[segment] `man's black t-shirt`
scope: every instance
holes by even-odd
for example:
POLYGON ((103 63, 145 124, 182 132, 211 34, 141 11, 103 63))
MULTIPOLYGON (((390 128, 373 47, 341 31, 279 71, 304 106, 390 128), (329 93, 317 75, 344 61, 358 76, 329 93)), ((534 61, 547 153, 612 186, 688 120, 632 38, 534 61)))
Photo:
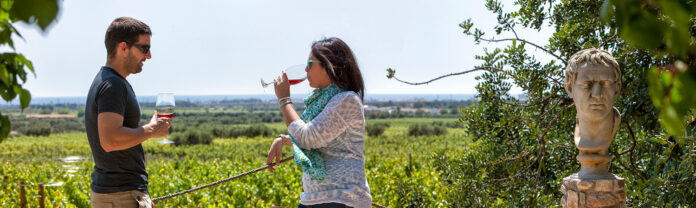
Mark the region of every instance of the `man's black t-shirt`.
POLYGON ((92 178, 91 189, 97 193, 110 193, 123 191, 138 190, 144 192, 148 192, 148 176, 145 166, 144 150, 141 144, 135 146, 125 150, 107 152, 101 147, 99 136, 97 119, 99 113, 108 112, 118 113, 124 117, 123 126, 130 128, 138 128, 141 114, 139 105, 134 92, 128 81, 121 76, 115 71, 108 67, 102 67, 94 79, 89 91, 87 98, 85 110, 85 123, 87 135, 90 145, 95 163, 94 170, 91 176, 92 178))

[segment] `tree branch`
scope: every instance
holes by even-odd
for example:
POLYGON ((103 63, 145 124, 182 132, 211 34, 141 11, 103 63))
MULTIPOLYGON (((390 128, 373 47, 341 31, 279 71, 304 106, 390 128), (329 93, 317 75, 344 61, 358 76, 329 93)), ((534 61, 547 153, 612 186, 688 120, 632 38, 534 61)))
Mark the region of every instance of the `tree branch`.
POLYGON ((531 152, 538 152, 541 156, 537 156, 534 162, 530 163, 526 168, 514 175, 506 178, 494 179, 495 182, 500 182, 513 179, 514 178, 518 177, 529 169, 541 159, 542 159, 545 154, 544 153, 545 148, 544 147, 544 139, 543 139, 549 130, 553 125, 558 118, 559 118, 560 114, 557 114, 548 125, 538 140, 540 145, 538 149, 531 152))
POLYGON ((609 152, 612 153, 618 162, 624 169, 629 170, 633 175, 637 175, 639 174, 633 171, 635 170, 624 165, 620 158, 620 156, 617 152, 610 149, 609 152))
MULTIPOLYGON (((401 80, 394 76, 393 71, 389 72, 390 74, 386 77, 390 78, 393 78, 398 81, 406 84, 413 85, 418 85, 429 84, 429 83, 446 77, 466 74, 477 71, 482 70, 491 70, 504 71, 501 69, 496 67, 488 66, 481 66, 483 67, 478 67, 473 69, 461 72, 456 73, 452 73, 445 75, 437 77, 428 81, 422 82, 410 82, 401 80)), ((388 69, 388 71, 390 70, 392 69, 388 69)))
POLYGON ((512 158, 505 159, 497 162, 494 164, 492 165, 494 166, 501 165, 499 164, 511 162, 517 160, 528 157, 530 155, 536 152, 538 149, 531 151, 519 156, 512 158))
POLYGON ((510 29, 513 33, 514 34, 516 39, 519 39, 519 37, 515 30, 514 31, 514 27, 511 26, 510 29))
POLYGON ((501 182, 509 180, 511 180, 520 176, 529 169, 535 164, 539 161, 539 158, 537 157, 534 162, 530 163, 527 167, 516 174, 512 176, 506 178, 494 179, 494 181, 498 183, 501 182))
POLYGON ((624 120, 623 122, 627 128, 629 135, 629 136, 632 140, 632 144, 633 143, 630 149, 626 151, 630 152, 629 153, 629 159, 631 167, 637 172, 638 172, 642 179, 647 180, 648 178, 646 174, 641 171, 635 166, 635 162, 633 158, 633 150, 635 146, 636 142, 634 134, 630 126, 627 121, 624 120))
POLYGON ((567 64, 566 60, 542 47, 534 43, 528 41, 524 39, 517 38, 513 38, 497 39, 490 39, 480 38, 481 40, 489 42, 496 42, 511 41, 515 40, 516 41, 524 41, 522 42, 528 43, 537 48, 542 50, 548 54, 552 55, 552 56, 561 61, 565 64, 563 65, 567 65, 567 64))
POLYGON ((610 41, 614 39, 617 35, 616 33, 614 34, 607 39, 602 42, 598 47, 599 48, 601 48, 610 41))

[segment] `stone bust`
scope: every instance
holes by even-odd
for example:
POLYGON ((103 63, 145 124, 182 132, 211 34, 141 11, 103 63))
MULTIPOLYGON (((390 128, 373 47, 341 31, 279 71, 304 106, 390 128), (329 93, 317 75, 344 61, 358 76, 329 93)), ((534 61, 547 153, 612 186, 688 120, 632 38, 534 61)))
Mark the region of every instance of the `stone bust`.
POLYGON ((607 163, 612 159, 608 154, 608 149, 618 129, 621 119, 620 114, 614 106, 615 100, 619 94, 621 85, 621 73, 618 63, 608 52, 594 48, 590 48, 578 52, 571 56, 565 71, 565 90, 573 100, 577 111, 574 135, 574 142, 579 151, 577 159, 581 164, 581 169, 577 177, 584 178, 594 178, 612 176, 608 171, 607 163))

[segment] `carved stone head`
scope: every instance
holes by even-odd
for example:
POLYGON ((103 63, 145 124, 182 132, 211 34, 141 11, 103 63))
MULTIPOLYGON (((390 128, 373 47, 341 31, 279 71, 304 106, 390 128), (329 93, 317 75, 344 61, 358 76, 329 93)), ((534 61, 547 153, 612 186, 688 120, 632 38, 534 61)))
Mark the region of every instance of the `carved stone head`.
POLYGON ((621 85, 621 74, 618 64, 612 56, 605 51, 592 48, 580 51, 571 56, 566 69, 565 86, 566 91, 573 100, 577 111, 575 131, 575 144, 579 151, 577 158, 581 164, 580 177, 602 177, 608 175, 607 164, 612 158, 608 154, 608 148, 618 128, 620 121, 620 115, 614 107, 614 103, 619 94, 621 85))
POLYGON ((613 104, 621 89, 621 73, 618 63, 608 52, 594 48, 590 48, 578 52, 571 56, 565 71, 565 87, 566 91, 574 101, 577 111, 579 119, 597 120, 602 118, 613 112, 613 104))

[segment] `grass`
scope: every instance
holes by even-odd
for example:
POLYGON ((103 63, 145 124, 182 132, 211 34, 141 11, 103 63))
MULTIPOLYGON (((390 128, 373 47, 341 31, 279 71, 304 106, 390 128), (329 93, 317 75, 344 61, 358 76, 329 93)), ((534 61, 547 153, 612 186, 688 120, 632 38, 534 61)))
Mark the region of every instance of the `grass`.
MULTIPOLYGON (((62 207, 80 207, 89 206, 89 185, 93 162, 85 133, 67 133, 41 137, 20 137, 10 138, 0 145, 0 176, 9 176, 1 185, 0 207, 12 207, 18 204, 18 181, 28 182, 27 188, 29 207, 38 207, 37 184, 42 183, 56 185, 46 188, 47 204, 62 207), (59 159, 75 155, 84 158, 74 163, 67 163, 59 159)), ((453 122, 457 119, 409 119, 371 120, 366 122, 386 122, 392 124, 381 137, 367 137, 365 148, 366 170, 374 202, 395 207, 409 199, 402 197, 401 192, 416 192, 428 197, 425 202, 436 207, 446 207, 448 203, 443 200, 443 189, 437 171, 429 166, 430 156, 437 152, 457 153, 463 150, 470 142, 461 128, 449 129, 447 135, 412 137, 407 135, 408 125, 415 123, 430 123, 434 121, 453 122)), ((199 186, 256 168, 264 166, 267 153, 273 138, 251 137, 234 138, 215 138, 212 145, 175 146, 155 143, 161 139, 151 139, 143 143, 146 154, 146 163, 150 178, 150 190, 153 198, 199 186)), ((301 171, 290 162, 281 166, 275 174, 260 172, 225 184, 166 200, 156 205, 160 207, 216 206, 221 207, 268 207, 276 204, 285 207, 296 207, 301 189, 301 171)), ((285 128, 283 123, 267 124, 275 128, 285 128)), ((283 153, 289 157, 291 149, 286 147, 283 153)))

